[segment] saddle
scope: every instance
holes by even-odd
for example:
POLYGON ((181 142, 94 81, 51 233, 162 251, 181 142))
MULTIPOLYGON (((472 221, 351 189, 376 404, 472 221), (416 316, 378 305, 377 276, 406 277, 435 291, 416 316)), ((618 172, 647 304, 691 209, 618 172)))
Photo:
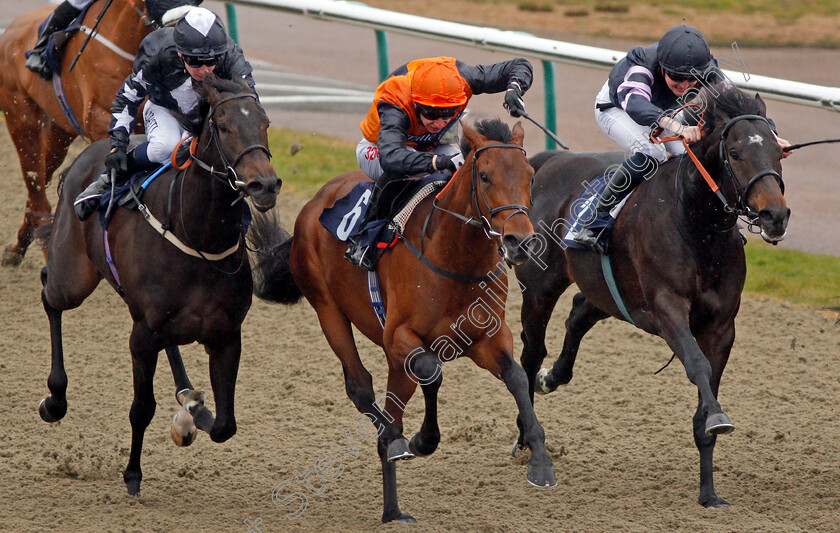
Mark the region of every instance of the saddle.
POLYGON ((331 207, 324 209, 319 218, 321 225, 340 241, 345 242, 352 237, 358 237, 362 247, 376 250, 377 255, 376 260, 386 250, 394 246, 413 212, 423 199, 444 187, 450 176, 439 173, 434 173, 419 179, 412 179, 407 181, 406 189, 400 193, 391 210, 394 215, 368 224, 363 228, 359 228, 369 207, 369 203, 375 184, 370 181, 359 182, 347 195, 337 200, 331 207))

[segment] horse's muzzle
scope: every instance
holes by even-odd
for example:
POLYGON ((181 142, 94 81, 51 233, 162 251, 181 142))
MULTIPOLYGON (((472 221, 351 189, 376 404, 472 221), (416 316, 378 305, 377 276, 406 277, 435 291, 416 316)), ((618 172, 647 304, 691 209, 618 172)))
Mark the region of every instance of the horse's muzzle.
POLYGON ((513 234, 504 235, 502 241, 505 261, 511 266, 523 264, 534 254, 539 243, 532 237, 536 234, 532 233, 522 238, 513 234))
POLYGON ((282 185, 282 180, 275 175, 269 176, 261 176, 247 183, 244 188, 245 193, 251 198, 254 206, 261 212, 265 212, 274 207, 276 203, 276 198, 282 185))
POLYGON ((765 241, 774 245, 783 240, 786 235, 786 229, 789 219, 790 213, 790 209, 785 206, 775 208, 765 208, 760 210, 758 221, 761 228, 761 236, 765 241))

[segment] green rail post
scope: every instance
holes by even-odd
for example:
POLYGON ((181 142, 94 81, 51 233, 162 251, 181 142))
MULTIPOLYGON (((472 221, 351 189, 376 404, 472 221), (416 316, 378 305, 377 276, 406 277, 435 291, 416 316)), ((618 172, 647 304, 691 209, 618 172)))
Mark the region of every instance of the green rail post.
POLYGON ((231 4, 226 4, 226 14, 228 23, 227 26, 228 32, 230 36, 235 43, 239 44, 238 35, 238 28, 236 11, 236 7, 231 4))
POLYGON ((389 66, 388 54, 387 33, 381 30, 375 30, 376 35, 378 63, 379 81, 381 82, 385 80, 390 73, 389 66))
MULTIPOLYGON (((557 124, 556 119, 555 90, 554 65, 552 61, 543 60, 544 79, 545 91, 545 125, 547 129, 556 134, 557 124)), ((550 137, 546 136, 546 149, 551 150, 556 149, 557 145, 550 137)))

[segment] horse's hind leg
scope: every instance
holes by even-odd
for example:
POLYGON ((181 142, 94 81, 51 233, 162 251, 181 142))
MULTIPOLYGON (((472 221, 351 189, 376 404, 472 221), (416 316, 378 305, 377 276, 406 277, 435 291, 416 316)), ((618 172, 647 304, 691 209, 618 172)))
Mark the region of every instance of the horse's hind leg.
POLYGON ((130 340, 134 389, 134 397, 130 411, 130 421, 132 429, 132 440, 129 461, 123 475, 127 488, 128 493, 135 496, 139 495, 142 473, 140 464, 144 434, 155 413, 156 403, 154 396, 153 382, 159 351, 148 343, 152 333, 143 322, 135 322, 130 340))
POLYGON ((52 123, 50 119, 41 115, 33 101, 25 100, 16 112, 6 114, 7 126, 18 153, 21 168, 28 195, 24 220, 17 233, 17 240, 6 247, 2 261, 2 265, 16 265, 20 263, 28 247, 34 238, 35 229, 50 220, 51 207, 46 194, 46 188, 54 172, 63 162, 70 144, 76 135, 69 134, 52 123))
POLYGON ((65 416, 67 409, 66 393, 67 377, 64 366, 62 335, 62 312, 79 306, 95 288, 101 279, 82 250, 83 243, 75 242, 61 239, 62 254, 55 254, 49 265, 41 269, 42 295, 42 303, 49 320, 51 341, 51 368, 47 383, 51 394, 39 403, 39 413, 43 420, 50 423, 58 421, 65 416), (50 275, 51 270, 57 274, 50 275))
POLYGON ((566 321, 566 334, 562 351, 550 371, 542 370, 539 374, 535 390, 545 394, 552 392, 560 385, 568 384, 573 376, 573 369, 581 341, 587 332, 599 321, 610 316, 596 307, 587 300, 582 293, 577 293, 573 299, 573 306, 566 321))

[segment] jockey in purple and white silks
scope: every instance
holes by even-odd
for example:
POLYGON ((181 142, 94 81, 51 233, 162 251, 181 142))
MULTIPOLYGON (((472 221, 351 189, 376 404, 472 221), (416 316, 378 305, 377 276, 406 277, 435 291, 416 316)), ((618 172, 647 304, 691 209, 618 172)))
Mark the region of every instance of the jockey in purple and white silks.
MULTIPOLYGON (((112 149, 105 161, 106 168, 117 170, 119 182, 125 180, 135 172, 169 159, 174 148, 189 133, 171 112, 177 112, 195 124, 203 120, 199 113, 199 98, 194 88, 209 72, 222 79, 242 78, 253 90, 255 86, 250 65, 244 57, 241 48, 230 39, 219 17, 209 10, 202 8, 193 8, 172 28, 161 28, 148 35, 142 42, 134 63, 133 71, 118 91, 112 109, 112 118, 109 132, 112 149), (148 96, 148 101, 142 110, 147 140, 127 153, 130 131, 140 106, 148 96)), ((110 187, 110 177, 107 171, 90 185, 75 201, 76 211, 80 219, 85 220, 97 209, 100 195, 110 187)))
MULTIPOLYGON (((657 43, 647 47, 635 47, 614 66, 607 81, 596 97, 595 116, 599 127, 627 153, 627 158, 613 174, 596 207, 596 214, 590 222, 600 221, 634 189, 642 180, 652 176, 660 164, 670 156, 686 152, 682 139, 661 144, 651 142, 650 133, 659 128, 665 130, 664 135, 676 135, 690 144, 701 139, 701 127, 681 124, 678 116, 671 116, 678 108, 687 103, 684 99, 702 84, 725 83, 725 78, 711 52, 703 34, 695 28, 681 24, 668 30, 657 43)), ((605 228, 592 229, 584 228, 571 237, 575 242, 603 251, 608 232, 605 228)), ((784 139, 778 139, 781 147, 789 145, 784 139)))

